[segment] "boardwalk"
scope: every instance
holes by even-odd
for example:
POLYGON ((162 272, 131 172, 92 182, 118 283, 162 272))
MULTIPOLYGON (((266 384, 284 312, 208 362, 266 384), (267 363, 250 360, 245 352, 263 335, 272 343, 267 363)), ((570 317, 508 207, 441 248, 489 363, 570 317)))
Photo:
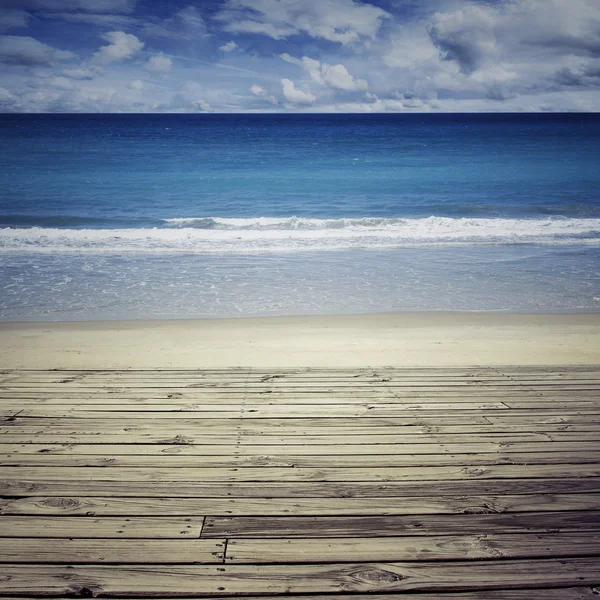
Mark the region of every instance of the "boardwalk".
POLYGON ((310 595, 316 600, 369 594, 369 599, 382 600, 393 595, 422 600, 525 599, 568 600, 599 597, 600 574, 600 369, 501 368, 497 369, 288 370, 265 372, 241 369, 200 371, 6 371, 0 374, 0 490, 0 597, 173 597, 310 595))

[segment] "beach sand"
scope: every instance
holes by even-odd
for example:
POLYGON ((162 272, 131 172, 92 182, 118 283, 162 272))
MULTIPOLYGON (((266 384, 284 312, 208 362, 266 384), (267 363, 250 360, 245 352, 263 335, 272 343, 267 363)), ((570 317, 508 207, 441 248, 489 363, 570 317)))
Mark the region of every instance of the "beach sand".
POLYGON ((261 368, 308 367, 455 366, 478 365, 600 365, 600 314, 410 313, 342 316, 312 316, 195 320, 37 323, 0 323, 0 367, 5 368, 52 369, 84 369, 219 368, 240 366, 261 368))

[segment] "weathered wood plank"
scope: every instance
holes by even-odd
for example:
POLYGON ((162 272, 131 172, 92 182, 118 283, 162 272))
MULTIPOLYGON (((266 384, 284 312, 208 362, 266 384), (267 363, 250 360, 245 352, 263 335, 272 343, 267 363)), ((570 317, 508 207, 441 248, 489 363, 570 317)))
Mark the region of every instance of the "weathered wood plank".
POLYGON ((566 530, 600 532, 600 511, 564 511, 562 512, 494 514, 440 515, 349 517, 207 517, 202 532, 202 537, 253 538, 277 538, 377 537, 427 535, 453 535, 505 533, 546 533, 566 530))
POLYGON ((4 376, 12 382, 63 385, 71 386, 84 385, 120 384, 145 385, 172 383, 179 385, 187 383, 218 383, 258 385, 270 384, 335 383, 392 383, 409 384, 413 383, 427 385, 443 383, 476 385, 489 382, 503 384, 519 383, 533 381, 543 383, 581 381, 597 381, 600 377, 600 373, 596 368, 585 371, 556 371, 536 372, 516 371, 512 373, 502 373, 486 370, 463 372, 432 368, 428 371, 417 371, 390 369, 386 368, 371 372, 322 370, 307 373, 274 371, 267 374, 251 373, 192 371, 185 373, 171 373, 163 371, 139 373, 111 372, 82 375, 61 371, 54 374, 50 373, 8 374, 4 376))
POLYGON ((600 493, 544 494, 470 496, 444 496, 349 498, 164 498, 124 497, 115 498, 99 497, 33 497, 0 499, 0 515, 99 516, 201 516, 205 515, 238 516, 310 516, 435 514, 472 514, 559 511, 600 511, 600 493))
MULTIPOLYGON (((23 467, 18 469, 18 477, 31 481, 66 481, 70 479, 116 481, 146 481, 179 482, 193 481, 216 482, 298 482, 302 481, 343 482, 378 481, 382 482, 405 481, 428 481, 451 480, 512 479, 600 477, 600 464, 569 464, 529 465, 497 465, 430 467, 343 467, 339 468, 251 467, 230 468, 208 467, 182 467, 174 469, 161 468, 125 467, 112 468, 108 466, 102 468, 86 467, 23 467)), ((0 479, 8 480, 16 475, 12 467, 0 467, 0 479)))
POLYGON ((400 416, 382 417, 369 415, 348 417, 273 417, 229 416, 207 420, 203 413, 161 413, 140 411, 123 415, 104 413, 100 416, 95 412, 76 412, 61 416, 56 415, 43 417, 29 416, 20 411, 18 415, 0 419, 0 427, 18 426, 48 426, 83 423, 109 427, 113 427, 117 424, 134 427, 144 425, 151 426, 162 425, 165 419, 171 420, 170 426, 181 424, 212 429, 242 427, 248 430, 265 431, 302 427, 327 430, 334 434, 336 428, 353 427, 360 426, 364 428, 399 426, 484 424, 489 425, 600 423, 600 409, 593 411, 570 411, 565 409, 559 410, 555 409, 517 410, 488 411, 483 414, 477 411, 462 410, 449 413, 429 411, 423 414, 411 410, 400 416))
POLYGON ((371 537, 357 538, 320 538, 317 543, 314 539, 229 539, 225 562, 233 564, 259 564, 367 562, 495 559, 506 558, 529 558, 583 556, 597 556, 600 548, 600 532, 579 532, 569 532, 534 534, 525 533, 513 534, 487 533, 481 534, 376 538, 371 537))
POLYGON ((251 565, 146 567, 126 566, 105 566, 76 567, 25 565, 5 565, 0 583, 0 594, 57 596, 61 595, 108 596, 183 596, 194 597, 226 595, 363 592, 452 591, 597 585, 600 581, 600 558, 565 558, 534 560, 456 561, 449 569, 447 564, 434 562, 412 563, 360 563, 317 565, 251 565))
POLYGON ((172 433, 174 428, 182 435, 200 435, 219 438, 234 435, 254 438, 260 436, 294 437, 301 435, 315 437, 322 436, 327 438, 331 437, 371 435, 375 436, 441 434, 463 434, 467 435, 493 433, 538 433, 571 432, 596 433, 600 428, 598 423, 573 423, 491 424, 433 425, 381 426, 366 429, 360 425, 355 426, 319 427, 282 427, 275 429, 262 430, 241 425, 234 427, 211 427, 208 423, 203 426, 179 422, 163 422, 132 424, 123 424, 114 419, 106 425, 90 421, 76 420, 76 423, 66 419, 64 423, 43 426, 11 422, 5 425, 0 422, 0 435, 101 435, 105 433, 109 435, 151 434, 167 436, 172 433))
MULTIPOLYGON (((362 435, 338 436, 290 436, 266 435, 262 436, 244 435, 234 439, 236 443, 248 446, 259 445, 267 445, 280 446, 286 444, 301 446, 310 446, 316 444, 341 445, 372 444, 376 442, 383 444, 448 443, 476 444, 493 442, 508 443, 512 442, 559 441, 569 441, 592 442, 600 441, 600 432, 580 432, 568 431, 507 433, 498 432, 477 434, 455 433, 451 434, 437 433, 428 434, 416 433, 385 434, 379 435, 367 433, 362 435)), ((174 427, 166 437, 164 433, 150 433, 128 432, 127 435, 106 433, 88 434, 55 434, 35 433, 29 434, 8 433, 2 434, 2 442, 13 444, 33 443, 52 444, 85 444, 102 443, 117 444, 121 443, 166 444, 224 445, 232 442, 233 433, 227 436, 223 434, 211 436, 200 434, 180 434, 174 427)))
POLYGON ((41 542, 39 538, 0 538, 0 563, 55 564, 222 564, 224 557, 225 540, 205 540, 197 539, 175 540, 155 539, 151 540, 141 539, 81 539, 47 538, 41 542))
POLYGON ((187 444, 184 439, 175 439, 169 444, 139 444, 131 443, 113 444, 107 443, 85 444, 54 443, 46 444, 30 443, 0 444, 0 452, 6 456, 41 455, 45 456, 58 455, 78 457, 95 456, 121 457, 128 456, 160 457, 167 456, 193 456, 204 457, 208 460, 212 457, 230 457, 242 459, 266 458, 270 456, 284 457, 301 455, 308 460, 310 456, 334 457, 379 455, 398 456, 425 455, 429 454, 448 455, 468 453, 472 456, 483 454, 497 454, 500 458, 515 453, 533 453, 542 452, 559 456, 569 452, 593 454, 598 451, 598 443, 594 441, 550 441, 546 439, 526 442, 501 440, 477 443, 425 443, 389 444, 383 443, 361 444, 342 444, 335 446, 322 444, 300 445, 260 445, 244 446, 234 443, 223 445, 217 444, 205 445, 187 444))
POLYGON ((195 498, 200 497, 227 498, 232 497, 257 498, 308 498, 353 498, 435 496, 526 494, 600 493, 600 477, 554 479, 550 478, 528 479, 473 480, 370 482, 264 482, 258 485, 254 482, 223 483, 219 482, 180 482, 176 485, 158 480, 150 482, 89 480, 29 481, 19 478, 16 471, 14 479, 0 481, 0 494, 7 497, 18 496, 63 496, 86 497, 94 496, 195 498))
MULTIPOLYGON (((597 588, 583 587, 574 587, 566 588, 513 589, 489 590, 482 592, 462 592, 454 593, 438 592, 433 595, 426 593, 401 593, 401 600, 597 600, 598 592, 597 588)), ((357 594, 348 594, 339 593, 330 595, 311 595, 310 600, 357 600, 357 594)), ((369 593, 369 600, 393 600, 394 594, 373 594, 369 593)), ((306 596, 301 596, 285 594, 285 600, 306 600, 306 596)), ((243 596, 247 600, 264 600, 264 596, 243 596)), ((219 596, 220 600, 235 600, 239 596, 219 596)), ((3 600, 22 600, 22 597, 3 597, 3 600)), ((69 598, 54 597, 58 600, 72 600, 69 598)), ((169 600, 166 598, 155 598, 155 600, 169 600)), ((37 600, 42 600, 43 596, 38 596, 37 600)), ((27 596, 32 600, 36 597, 27 596)), ((277 598, 274 594, 271 598, 277 598)))
POLYGON ((551 399, 567 401, 574 399, 594 399, 600 390, 582 388, 546 390, 538 389, 532 385, 531 389, 511 390, 480 388, 468 388, 460 391, 418 390, 389 390, 372 388, 360 390, 349 387, 345 390, 286 391, 275 389, 259 389, 249 390, 244 388, 234 391, 226 391, 216 388, 207 389, 197 388, 165 388, 157 390, 135 390, 116 388, 85 392, 54 390, 0 390, 0 401, 30 403, 37 402, 49 405, 63 405, 78 401, 91 405, 103 402, 110 404, 118 402, 151 402, 158 403, 172 400, 182 402, 214 402, 220 404, 238 404, 246 400, 256 403, 275 402, 308 404, 356 402, 386 400, 391 403, 421 402, 425 403, 438 402, 449 402, 462 403, 500 400, 505 397, 514 400, 523 399, 531 402, 551 399))
MULTIPOLYGON (((213 418, 222 419, 230 415, 235 418, 248 417, 323 417, 327 416, 336 417, 371 416, 386 417, 403 416, 408 411, 449 411, 466 409, 479 411, 494 410, 511 410, 504 401, 480 402, 456 404, 439 402, 426 404, 368 404, 363 402, 355 404, 342 403, 333 405, 322 402, 311 404, 276 405, 272 404, 258 405, 230 405, 214 403, 202 405, 196 404, 145 404, 142 409, 147 412, 157 412, 163 415, 170 413, 197 413, 204 418, 213 418)), ((141 411, 142 405, 114 404, 116 405, 99 404, 97 409, 70 404, 66 405, 64 410, 46 407, 25 408, 18 403, 11 407, 3 408, 4 415, 10 417, 17 413, 27 416, 73 416, 84 416, 88 418, 109 416, 109 413, 124 415, 141 411)), ((586 409, 596 410, 598 402, 593 401, 572 401, 569 406, 569 410, 586 409)), ((520 402, 511 408, 557 408, 556 403, 550 402, 531 404, 520 402)))
MULTIPOLYGON (((368 415, 361 417, 338 417, 334 419, 326 417, 258 417, 225 415, 220 418, 211 418, 210 422, 206 422, 203 414, 191 413, 176 414, 167 412, 167 417, 177 423, 218 428, 223 427, 241 426, 265 429, 273 429, 296 426, 330 428, 362 425, 364 427, 426 425, 499 424, 527 424, 536 423, 540 424, 581 423, 600 422, 600 409, 583 411, 576 410, 572 411, 565 408, 555 409, 518 410, 510 411, 503 409, 496 411, 489 411, 483 414, 477 411, 459 410, 449 413, 429 411, 423 414, 408 412, 400 416, 382 417, 368 415)), ((96 411, 81 411, 62 416, 57 415, 42 417, 31 416, 21 413, 11 418, 3 418, 0 422, 3 427, 14 425, 50 425, 66 423, 90 422, 114 427, 115 415, 103 414, 99 416, 96 411)), ((158 419, 162 419, 161 415, 141 409, 137 412, 118 416, 119 421, 123 424, 134 426, 143 424, 156 425, 158 419)))
POLYGON ((6 538, 12 537, 19 538, 78 538, 82 539, 103 538, 107 539, 114 538, 198 539, 204 522, 203 517, 157 517, 153 518, 139 517, 116 518, 108 517, 97 518, 93 517, 65 517, 27 516, 17 515, 15 516, 2 516, 2 524, 1 535, 6 538))
POLYGON ((440 413, 448 414, 455 411, 463 416, 468 412, 504 411, 508 415, 509 411, 554 410, 563 410, 570 413, 577 412, 597 413, 600 404, 598 400, 584 401, 572 400, 567 404, 545 399, 538 402, 513 401, 456 404, 440 403, 419 404, 411 403, 402 404, 368 403, 349 404, 343 403, 333 405, 324 403, 281 405, 274 404, 254 405, 247 405, 149 404, 142 406, 116 405, 100 405, 92 408, 68 404, 61 408, 57 407, 39 406, 25 409, 20 402, 8 407, 0 404, 3 418, 24 417, 68 417, 90 419, 99 418, 110 419, 120 418, 133 419, 137 418, 214 419, 232 418, 236 419, 275 418, 351 418, 355 417, 398 418, 414 416, 419 413, 426 417, 430 411, 431 418, 440 413))
POLYGON ((79 456, 47 453, 39 454, 0 454, 0 467, 66 467, 155 468, 237 468, 260 467, 327 468, 368 468, 464 466, 497 465, 504 464, 519 465, 566 464, 570 465, 585 464, 600 464, 600 451, 596 448, 580 452, 537 452, 502 454, 496 453, 473 454, 469 453, 453 454, 443 454, 325 455, 270 455, 242 456, 234 453, 232 447, 232 454, 228 456, 182 456, 178 455, 146 456, 141 455, 117 456, 111 454, 79 456))

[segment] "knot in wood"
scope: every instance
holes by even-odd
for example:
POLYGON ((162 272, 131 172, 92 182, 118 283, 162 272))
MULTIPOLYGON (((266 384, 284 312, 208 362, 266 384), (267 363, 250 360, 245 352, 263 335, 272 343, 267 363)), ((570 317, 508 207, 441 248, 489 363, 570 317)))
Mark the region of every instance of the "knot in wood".
POLYGON ((40 504, 47 507, 60 508, 74 508, 79 507, 80 503, 77 499, 62 497, 50 497, 52 498, 47 498, 41 501, 40 504))
POLYGON ((175 445, 176 446, 172 446, 165 448, 161 449, 161 453, 170 454, 175 454, 180 453, 184 450, 182 448, 175 445))
POLYGON ((388 584, 395 583, 403 580, 405 577, 399 574, 379 568, 369 568, 360 570, 354 573, 354 577, 359 580, 370 584, 381 584, 379 583, 388 584))
POLYGON ((464 467, 464 468, 460 470, 466 475, 476 477, 482 476, 482 475, 486 474, 487 470, 482 468, 481 468, 464 467))
POLYGON ((101 589, 100 587, 96 588, 85 587, 81 587, 81 588, 74 590, 74 591, 78 596, 86 598, 96 597, 101 589))
POLYGON ((497 514, 501 512, 488 505, 479 506, 467 507, 462 510, 462 514, 497 514))

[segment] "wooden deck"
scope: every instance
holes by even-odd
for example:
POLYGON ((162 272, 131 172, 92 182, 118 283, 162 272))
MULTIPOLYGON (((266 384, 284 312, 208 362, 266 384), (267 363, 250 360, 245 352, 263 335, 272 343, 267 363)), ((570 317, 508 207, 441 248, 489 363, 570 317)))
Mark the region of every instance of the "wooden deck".
POLYGON ((0 538, 0 597, 106 597, 307 596, 321 600, 369 594, 370 600, 389 600, 394 595, 422 600, 526 599, 567 600, 598 597, 600 579, 600 369, 488 368, 484 369, 285 370, 267 373, 244 369, 200 371, 7 371, 0 373, 0 538))

